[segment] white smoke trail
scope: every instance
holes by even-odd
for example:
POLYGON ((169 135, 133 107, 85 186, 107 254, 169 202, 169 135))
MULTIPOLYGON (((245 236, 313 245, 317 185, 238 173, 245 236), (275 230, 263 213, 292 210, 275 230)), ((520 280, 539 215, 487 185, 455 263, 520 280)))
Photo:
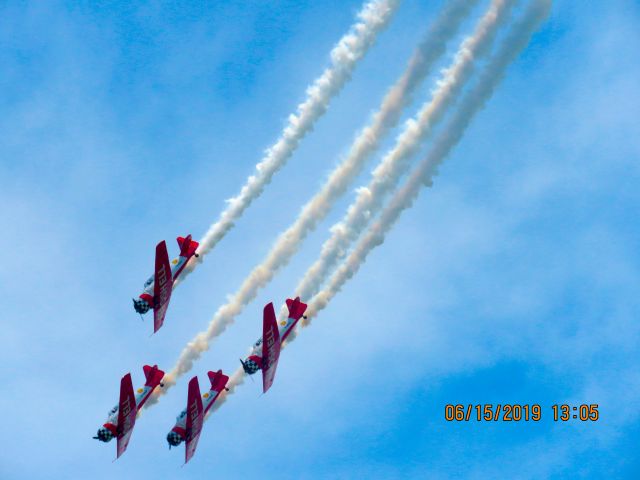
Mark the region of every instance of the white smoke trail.
POLYGON ((307 97, 304 102, 298 105, 296 114, 290 115, 286 126, 279 139, 265 152, 265 156, 256 166, 256 174, 249 177, 238 195, 228 200, 228 206, 200 241, 199 258, 192 257, 176 284, 181 283, 227 233, 249 205, 258 197, 277 171, 284 166, 302 139, 313 127, 315 123, 325 112, 331 99, 338 93, 350 78, 355 67, 373 44, 378 35, 388 24, 398 7, 400 0, 372 0, 365 4, 358 15, 359 22, 352 26, 349 32, 338 43, 331 52, 331 64, 307 90, 307 97))
MULTIPOLYGON (((552 0, 532 0, 531 4, 521 20, 515 26, 504 41, 499 51, 491 58, 475 87, 466 94, 454 115, 436 141, 430 153, 414 172, 405 186, 394 196, 376 224, 372 226, 367 234, 331 279, 328 288, 314 296, 309 303, 307 314, 309 320, 323 309, 349 278, 355 274, 371 249, 383 242, 385 233, 391 228, 403 210, 409 208, 423 184, 430 185, 436 167, 448 154, 461 138, 473 117, 485 104, 502 78, 507 67, 527 44, 531 36, 548 14, 552 0)), ((223 393, 212 409, 216 411, 238 387, 244 383, 245 373, 241 367, 230 378, 227 387, 231 390, 223 393)), ((289 336, 287 344, 296 338, 296 332, 289 336)), ((309 325, 306 321, 302 326, 309 325)))
POLYGON ((431 66, 445 50, 447 41, 456 31, 476 1, 456 0, 446 7, 441 15, 429 30, 412 57, 404 73, 386 95, 378 112, 374 114, 370 123, 356 138, 349 152, 317 194, 307 203, 296 220, 285 232, 281 234, 264 261, 253 270, 227 304, 219 308, 211 321, 207 330, 197 335, 183 350, 175 366, 165 377, 165 391, 174 384, 177 378, 191 369, 192 364, 209 346, 209 341, 224 331, 246 304, 255 298, 259 289, 266 285, 280 268, 288 263, 304 239, 328 213, 337 199, 345 192, 349 184, 361 169, 368 157, 377 147, 381 139, 388 130, 397 124, 401 111, 411 101, 411 95, 415 89, 427 75, 431 66))
MULTIPOLYGON (((473 117, 485 104, 504 75, 507 67, 527 44, 533 33, 548 15, 552 0, 532 0, 525 14, 504 41, 501 48, 492 58, 486 67, 476 86, 466 95, 453 118, 444 129, 427 156, 413 173, 403 188, 398 191, 385 209, 380 218, 369 230, 356 247, 331 278, 327 287, 313 297, 306 313, 309 320, 323 309, 348 280, 356 273, 372 249, 383 243, 385 236, 404 210, 410 208, 423 186, 432 186, 432 176, 437 173, 436 169, 460 140, 473 117)), ((308 320, 302 326, 308 325, 308 320)))
POLYGON ((296 289, 295 295, 307 299, 319 290, 330 272, 351 244, 367 226, 370 220, 381 208, 387 194, 393 191, 404 173, 408 170, 411 157, 458 97, 465 84, 472 74, 476 60, 487 53, 500 27, 509 17, 509 11, 517 0, 492 0, 488 10, 479 21, 473 33, 463 41, 450 67, 444 70, 430 101, 426 102, 416 117, 408 122, 392 150, 388 152, 373 173, 373 178, 368 187, 360 188, 356 199, 348 209, 346 216, 331 229, 332 236, 323 244, 320 257, 308 270, 296 289))

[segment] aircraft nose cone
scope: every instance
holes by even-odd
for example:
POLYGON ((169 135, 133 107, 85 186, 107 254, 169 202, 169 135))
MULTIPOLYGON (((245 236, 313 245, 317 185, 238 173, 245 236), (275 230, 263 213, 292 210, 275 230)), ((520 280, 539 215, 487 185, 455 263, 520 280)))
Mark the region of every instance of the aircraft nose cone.
POLYGON ((148 312, 150 308, 149 304, 145 301, 141 299, 132 299, 133 301, 134 309, 136 312, 140 314, 144 314, 148 312))
POLYGON ((252 375, 257 372, 260 368, 256 362, 250 359, 246 359, 242 364, 244 370, 247 374, 252 375))
POLYGON ((104 427, 101 427, 98 431, 96 437, 93 437, 103 442, 109 442, 113 437, 113 433, 104 427))
POLYGON ((177 446, 181 444, 183 440, 181 436, 177 433, 173 431, 171 431, 167 436, 167 440, 170 446, 177 446))

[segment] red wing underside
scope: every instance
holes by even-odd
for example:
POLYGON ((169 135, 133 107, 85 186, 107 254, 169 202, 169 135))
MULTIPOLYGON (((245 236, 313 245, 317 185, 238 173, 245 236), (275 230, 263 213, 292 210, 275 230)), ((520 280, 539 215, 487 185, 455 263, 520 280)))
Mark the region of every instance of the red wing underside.
POLYGON ((117 450, 117 459, 123 454, 127 448, 135 423, 137 411, 136 406, 134 393, 130 374, 126 374, 121 381, 119 406, 118 421, 117 450))
POLYGON ((196 449, 204 420, 202 399, 200 393, 199 385, 197 377, 193 377, 189 383, 188 392, 186 431, 186 439, 185 464, 189 461, 194 454, 196 449))
POLYGON ((156 245, 155 272, 154 295, 154 334, 162 327, 171 296, 172 292, 172 276, 167 249, 165 240, 156 245))
POLYGON ((263 364, 262 368, 263 376, 263 393, 267 392, 273 383, 279 358, 281 345, 279 333, 273 303, 270 303, 264 307, 263 315, 262 360, 263 364))

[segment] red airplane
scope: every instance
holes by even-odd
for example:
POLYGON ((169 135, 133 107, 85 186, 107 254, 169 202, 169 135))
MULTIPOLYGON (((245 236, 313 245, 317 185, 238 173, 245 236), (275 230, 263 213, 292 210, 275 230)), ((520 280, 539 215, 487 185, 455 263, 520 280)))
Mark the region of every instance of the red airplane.
POLYGON ((154 313, 154 334, 162 327, 175 282, 192 256, 199 257, 196 251, 199 245, 189 234, 186 238, 176 237, 180 250, 179 257, 172 260, 170 264, 165 240, 161 241, 156 247, 155 266, 155 273, 144 283, 144 290, 138 299, 133 299, 134 308, 136 312, 142 315, 153 307, 154 313))
POLYGON ((159 369, 157 365, 152 366, 144 365, 143 370, 145 375, 146 381, 143 387, 139 388, 134 395, 130 372, 122 377, 120 387, 120 396, 119 403, 109 412, 107 422, 98 430, 97 435, 93 438, 107 443, 115 437, 117 438, 117 459, 123 454, 127 447, 135 424, 137 412, 145 403, 153 391, 158 385, 163 386, 161 381, 164 376, 164 372, 159 369))
POLYGON ((273 303, 270 303, 265 306, 263 312, 263 335, 254 345, 250 354, 244 361, 240 360, 244 370, 247 374, 252 375, 261 369, 263 373, 263 392, 266 393, 273 383, 278 362, 282 343, 291 332, 293 328, 300 318, 304 316, 307 305, 301 302, 298 296, 295 300, 287 299, 286 303, 289 311, 289 315, 287 320, 277 324, 273 303))
POLYGON ((201 396, 199 384, 197 376, 193 377, 189 382, 188 391, 187 408, 180 413, 174 426, 167 436, 169 447, 178 445, 186 440, 185 447, 185 464, 191 459, 195 452, 205 416, 217 399, 223 389, 227 390, 226 385, 229 377, 223 374, 221 369, 216 372, 209 371, 208 376, 211 382, 211 386, 210 390, 201 396))

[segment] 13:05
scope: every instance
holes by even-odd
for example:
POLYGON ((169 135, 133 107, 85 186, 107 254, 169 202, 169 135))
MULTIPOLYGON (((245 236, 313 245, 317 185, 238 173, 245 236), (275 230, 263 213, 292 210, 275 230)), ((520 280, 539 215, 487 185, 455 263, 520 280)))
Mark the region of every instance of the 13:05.
POLYGON ((582 421, 596 421, 599 419, 598 404, 582 404, 578 406, 571 406, 567 404, 560 405, 556 404, 552 406, 554 421, 567 421, 571 419, 578 419, 582 421))

